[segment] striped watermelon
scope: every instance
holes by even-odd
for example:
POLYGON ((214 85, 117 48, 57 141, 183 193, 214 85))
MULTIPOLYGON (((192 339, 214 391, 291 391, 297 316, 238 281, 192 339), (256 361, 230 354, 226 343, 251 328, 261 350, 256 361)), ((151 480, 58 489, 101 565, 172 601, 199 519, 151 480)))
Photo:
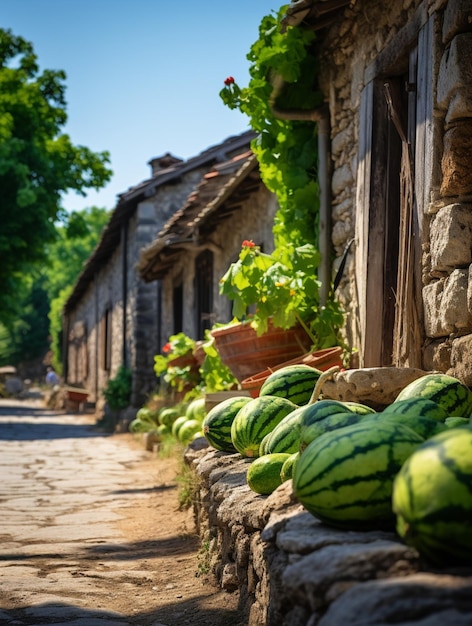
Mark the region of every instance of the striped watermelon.
POLYGON ((304 405, 309 402, 316 383, 322 372, 308 365, 300 364, 295 364, 284 367, 271 373, 262 385, 259 394, 261 396, 269 395, 283 397, 288 399, 298 405, 304 405))
POLYGON ((447 428, 465 427, 469 427, 471 426, 471 422, 469 418, 465 418, 456 416, 454 417, 447 417, 444 423, 447 428))
POLYGON ((299 451, 290 455, 284 462, 280 471, 280 475, 282 482, 284 482, 291 479, 297 462, 298 462, 300 455, 299 451))
POLYGON ((236 452, 231 439, 231 425, 236 415, 243 406, 252 400, 247 396, 236 396, 227 399, 219 403, 210 410, 205 417, 202 424, 202 430, 205 437, 212 447, 221 451, 236 452))
POLYGON ((432 373, 421 377, 413 381, 402 390, 394 402, 407 399, 416 398, 426 398, 435 402, 443 408, 449 417, 455 416, 470 417, 472 412, 472 393, 467 386, 462 383, 456 378, 445 374, 437 373, 432 373))
POLYGON ((358 413, 348 412, 343 413, 336 413, 302 428, 299 443, 299 451, 302 453, 311 442, 325 433, 359 423, 362 420, 371 418, 371 414, 366 414, 362 415, 358 413))
POLYGON ((421 554, 436 564, 445 565, 455 564, 472 566, 472 431, 466 427, 447 430, 423 443, 404 464, 394 482, 393 493, 393 509, 397 516, 397 532, 409 544, 417 548, 421 554))
POLYGON ((293 487, 295 495, 301 504, 316 517, 331 525, 350 528, 368 528, 394 524, 394 517, 391 505, 393 481, 404 462, 425 440, 409 428, 391 421, 384 423, 364 420, 356 424, 325 433, 313 441, 300 456, 295 468, 293 479, 293 487))
POLYGON ((275 454, 266 454, 255 459, 250 465, 247 472, 247 483, 251 490, 262 495, 267 495, 273 492, 276 488, 282 484, 281 471, 283 465, 290 455, 281 453, 275 454))
MULTIPOLYGON (((344 403, 334 400, 321 400, 314 403, 300 407, 287 416, 274 428, 267 441, 265 450, 270 453, 281 452, 286 452, 290 453, 299 451, 302 433, 313 423, 324 421, 326 417, 334 414, 350 412, 344 403)), ((356 417, 360 418, 360 414, 356 417)))
POLYGON ((231 437, 233 445, 240 454, 245 457, 258 457, 260 445, 265 436, 272 431, 279 422, 287 415, 298 407, 288 399, 275 396, 263 396, 251 400, 242 407, 234 419, 231 428, 231 437))
POLYGON ((351 411, 362 415, 369 414, 373 414, 377 412, 374 409, 361 403, 356 402, 352 401, 343 401, 343 404, 351 411))
POLYGON ((265 453, 293 453, 299 451, 300 439, 300 425, 301 419, 307 407, 299 407, 284 417, 281 421, 269 434, 265 443, 265 453))
POLYGON ((424 439, 427 439, 445 430, 447 427, 444 423, 428 417, 405 414, 388 413, 384 415, 383 413, 378 413, 377 415, 368 417, 367 420, 382 421, 382 423, 389 421, 393 421, 397 423, 405 425, 413 430, 424 439))
POLYGON ((413 398, 400 400, 398 398, 390 405, 385 408, 381 413, 383 416, 394 414, 398 415, 400 414, 415 417, 422 416, 442 422, 444 422, 448 415, 444 408, 434 401, 430 399, 421 397, 411 397, 413 398))

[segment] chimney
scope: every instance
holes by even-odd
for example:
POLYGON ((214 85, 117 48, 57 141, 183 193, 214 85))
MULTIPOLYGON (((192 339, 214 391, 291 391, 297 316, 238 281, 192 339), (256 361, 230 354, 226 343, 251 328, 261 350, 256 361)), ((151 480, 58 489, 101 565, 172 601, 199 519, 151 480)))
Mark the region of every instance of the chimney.
POLYGON ((154 177, 160 173, 163 170, 167 169, 176 164, 183 162, 183 160, 174 156, 168 152, 163 155, 152 159, 148 163, 151 167, 152 173, 152 177, 154 177))

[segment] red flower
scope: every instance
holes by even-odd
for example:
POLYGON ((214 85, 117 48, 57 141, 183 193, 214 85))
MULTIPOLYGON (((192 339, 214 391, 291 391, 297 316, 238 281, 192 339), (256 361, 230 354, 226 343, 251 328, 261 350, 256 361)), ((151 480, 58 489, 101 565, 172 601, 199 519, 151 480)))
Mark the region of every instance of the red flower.
POLYGON ((255 243, 251 240, 244 240, 242 243, 242 247, 245 248, 251 248, 255 247, 255 243))
POLYGON ((171 345, 168 341, 162 348, 162 351, 165 353, 167 353, 171 351, 171 345))
POLYGON ((227 86, 231 86, 230 85, 235 83, 235 81, 234 77, 230 76, 224 80, 224 84, 227 86))

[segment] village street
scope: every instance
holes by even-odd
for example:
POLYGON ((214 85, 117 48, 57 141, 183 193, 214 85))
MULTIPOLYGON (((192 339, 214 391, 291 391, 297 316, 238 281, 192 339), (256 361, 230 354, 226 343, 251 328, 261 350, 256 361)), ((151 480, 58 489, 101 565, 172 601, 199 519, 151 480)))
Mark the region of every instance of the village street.
POLYGON ((147 626, 196 624, 238 626, 237 597, 214 587, 206 577, 199 552, 200 543, 194 532, 191 511, 179 511, 176 484, 177 459, 159 459, 128 433, 111 435, 98 431, 93 415, 73 415, 45 409, 39 401, 0 400, 0 539, 0 624, 37 626, 45 624, 104 626, 131 624, 147 626))

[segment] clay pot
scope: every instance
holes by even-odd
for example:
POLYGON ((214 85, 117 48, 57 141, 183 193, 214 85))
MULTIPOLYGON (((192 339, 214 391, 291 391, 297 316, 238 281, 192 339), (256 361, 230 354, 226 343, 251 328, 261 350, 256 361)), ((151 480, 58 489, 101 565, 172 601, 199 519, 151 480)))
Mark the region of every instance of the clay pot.
POLYGON ((224 364, 228 367, 239 382, 268 368, 276 366, 280 363, 306 354, 311 345, 311 341, 303 328, 299 326, 288 329, 275 328, 270 322, 267 332, 259 336, 249 323, 238 323, 215 329, 210 332, 214 338, 216 347, 224 364))
POLYGON ((256 374, 241 381, 241 385, 242 389, 248 391, 253 398, 258 397, 261 386, 269 376, 273 372, 290 365, 302 364, 309 365, 321 371, 325 371, 330 368, 337 365, 342 368, 343 364, 341 357, 342 353, 342 347, 333 347, 308 353, 296 358, 281 363, 274 367, 270 367, 256 374))

